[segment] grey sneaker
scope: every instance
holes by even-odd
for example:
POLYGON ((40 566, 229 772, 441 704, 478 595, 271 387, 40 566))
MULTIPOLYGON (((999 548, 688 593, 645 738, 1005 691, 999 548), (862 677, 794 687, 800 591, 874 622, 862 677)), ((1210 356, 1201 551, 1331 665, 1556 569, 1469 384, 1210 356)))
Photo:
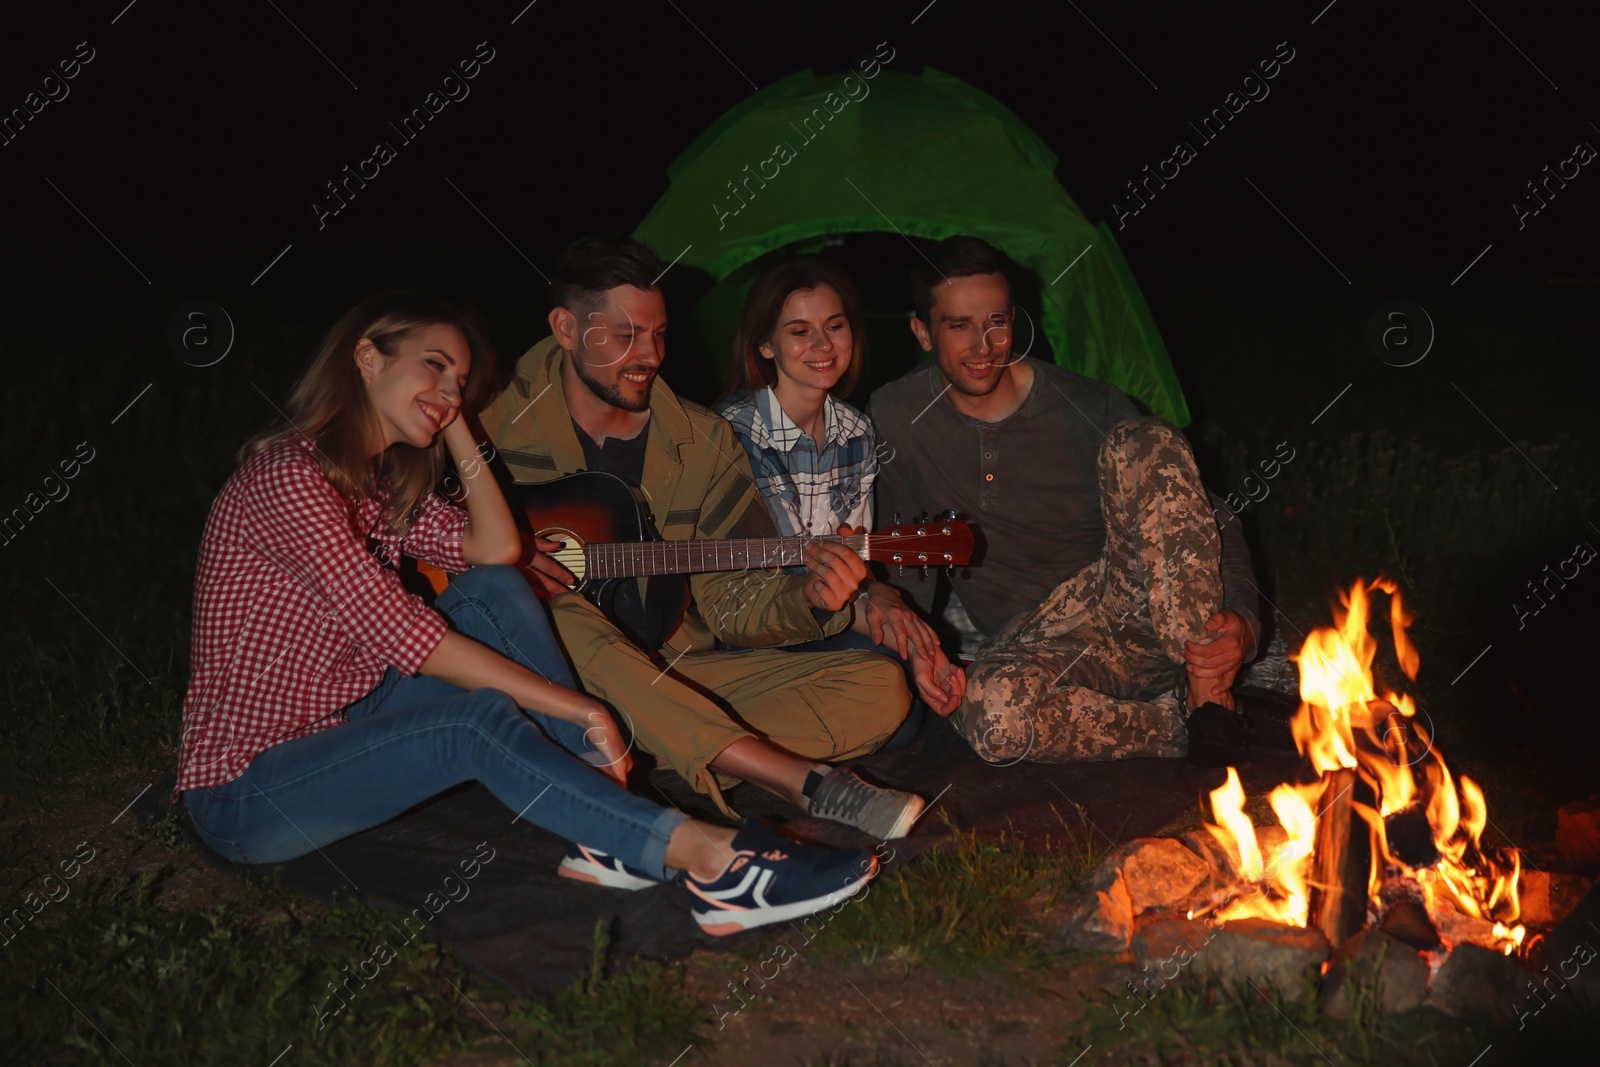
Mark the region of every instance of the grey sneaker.
POLYGON ((828 772, 807 805, 808 814, 850 825, 880 840, 898 839, 906 835, 925 807, 925 799, 914 794, 872 785, 847 768, 835 767, 828 772))

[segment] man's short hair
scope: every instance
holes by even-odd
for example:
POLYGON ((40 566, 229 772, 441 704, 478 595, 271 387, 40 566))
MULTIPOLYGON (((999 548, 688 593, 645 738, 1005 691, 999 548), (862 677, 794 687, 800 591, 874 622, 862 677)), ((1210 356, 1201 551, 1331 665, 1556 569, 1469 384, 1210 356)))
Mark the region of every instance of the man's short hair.
POLYGON ((626 285, 648 291, 656 288, 656 281, 663 272, 663 265, 654 251, 647 245, 631 237, 608 235, 591 235, 577 239, 564 250, 556 266, 550 285, 552 306, 568 308, 581 317, 601 307, 607 290, 626 285))
POLYGON ((935 287, 949 279, 978 275, 998 273, 1012 286, 1012 263, 1004 252, 980 238, 959 234, 936 242, 924 250, 926 258, 918 257, 911 269, 913 307, 915 315, 929 327, 935 287))

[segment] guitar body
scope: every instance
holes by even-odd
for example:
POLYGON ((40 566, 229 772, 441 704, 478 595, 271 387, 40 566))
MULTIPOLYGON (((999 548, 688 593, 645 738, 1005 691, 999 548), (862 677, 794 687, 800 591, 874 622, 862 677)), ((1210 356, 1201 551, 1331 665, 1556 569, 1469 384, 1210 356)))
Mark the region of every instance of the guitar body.
POLYGON ((563 548, 550 554, 575 574, 582 592, 588 583, 583 545, 654 540, 641 492, 615 476, 602 472, 583 472, 536 484, 516 484, 506 487, 506 497, 523 532, 563 542, 563 548))
POLYGON ((689 595, 688 575, 653 575, 646 580, 644 596, 640 596, 637 577, 599 578, 588 574, 584 545, 660 541, 641 491, 612 474, 595 471, 568 475, 543 483, 508 486, 507 499, 524 534, 526 553, 519 565, 525 568, 532 555, 532 535, 561 542, 563 546, 549 554, 577 577, 575 590, 591 601, 641 647, 652 650, 660 647, 687 607, 689 595))

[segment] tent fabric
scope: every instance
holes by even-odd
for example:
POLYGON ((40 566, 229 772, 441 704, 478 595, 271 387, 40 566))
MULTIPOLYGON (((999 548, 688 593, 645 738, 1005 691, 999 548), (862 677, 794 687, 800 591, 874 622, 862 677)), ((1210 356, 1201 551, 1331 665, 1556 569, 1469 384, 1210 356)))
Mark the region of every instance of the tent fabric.
POLYGON ((741 269, 774 249, 849 233, 892 233, 934 239, 968 233, 990 241, 1039 278, 1043 306, 1019 314, 1018 344, 1027 350, 1032 332, 1022 322, 1035 317, 1057 364, 1117 386, 1155 413, 1182 427, 1190 416, 1164 345, 1109 229, 1091 224, 1054 176, 1056 155, 1001 103, 959 79, 929 68, 914 76, 880 67, 876 75, 795 73, 742 101, 697 138, 668 170, 671 184, 634 233, 668 259, 705 271, 717 282, 697 312, 725 320, 750 279, 741 269))

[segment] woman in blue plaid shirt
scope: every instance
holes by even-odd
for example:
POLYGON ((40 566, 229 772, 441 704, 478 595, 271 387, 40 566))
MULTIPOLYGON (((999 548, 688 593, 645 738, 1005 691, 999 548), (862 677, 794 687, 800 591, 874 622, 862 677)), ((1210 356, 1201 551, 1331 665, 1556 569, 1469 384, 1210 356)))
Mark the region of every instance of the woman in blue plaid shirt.
MULTIPOLYGON (((774 264, 754 282, 746 299, 735 340, 733 385, 718 411, 732 424, 750 459, 757 486, 781 536, 825 535, 872 528, 872 486, 879 464, 874 431, 866 415, 843 401, 859 377, 865 335, 859 298, 847 274, 824 259, 805 257, 774 264)), ((829 639, 790 647, 791 652, 868 648, 903 660, 915 698, 907 722, 885 748, 909 744, 927 707, 948 716, 964 693, 964 674, 948 661, 934 633, 893 587, 878 581, 868 582, 854 607, 865 627, 854 626, 829 639)))

